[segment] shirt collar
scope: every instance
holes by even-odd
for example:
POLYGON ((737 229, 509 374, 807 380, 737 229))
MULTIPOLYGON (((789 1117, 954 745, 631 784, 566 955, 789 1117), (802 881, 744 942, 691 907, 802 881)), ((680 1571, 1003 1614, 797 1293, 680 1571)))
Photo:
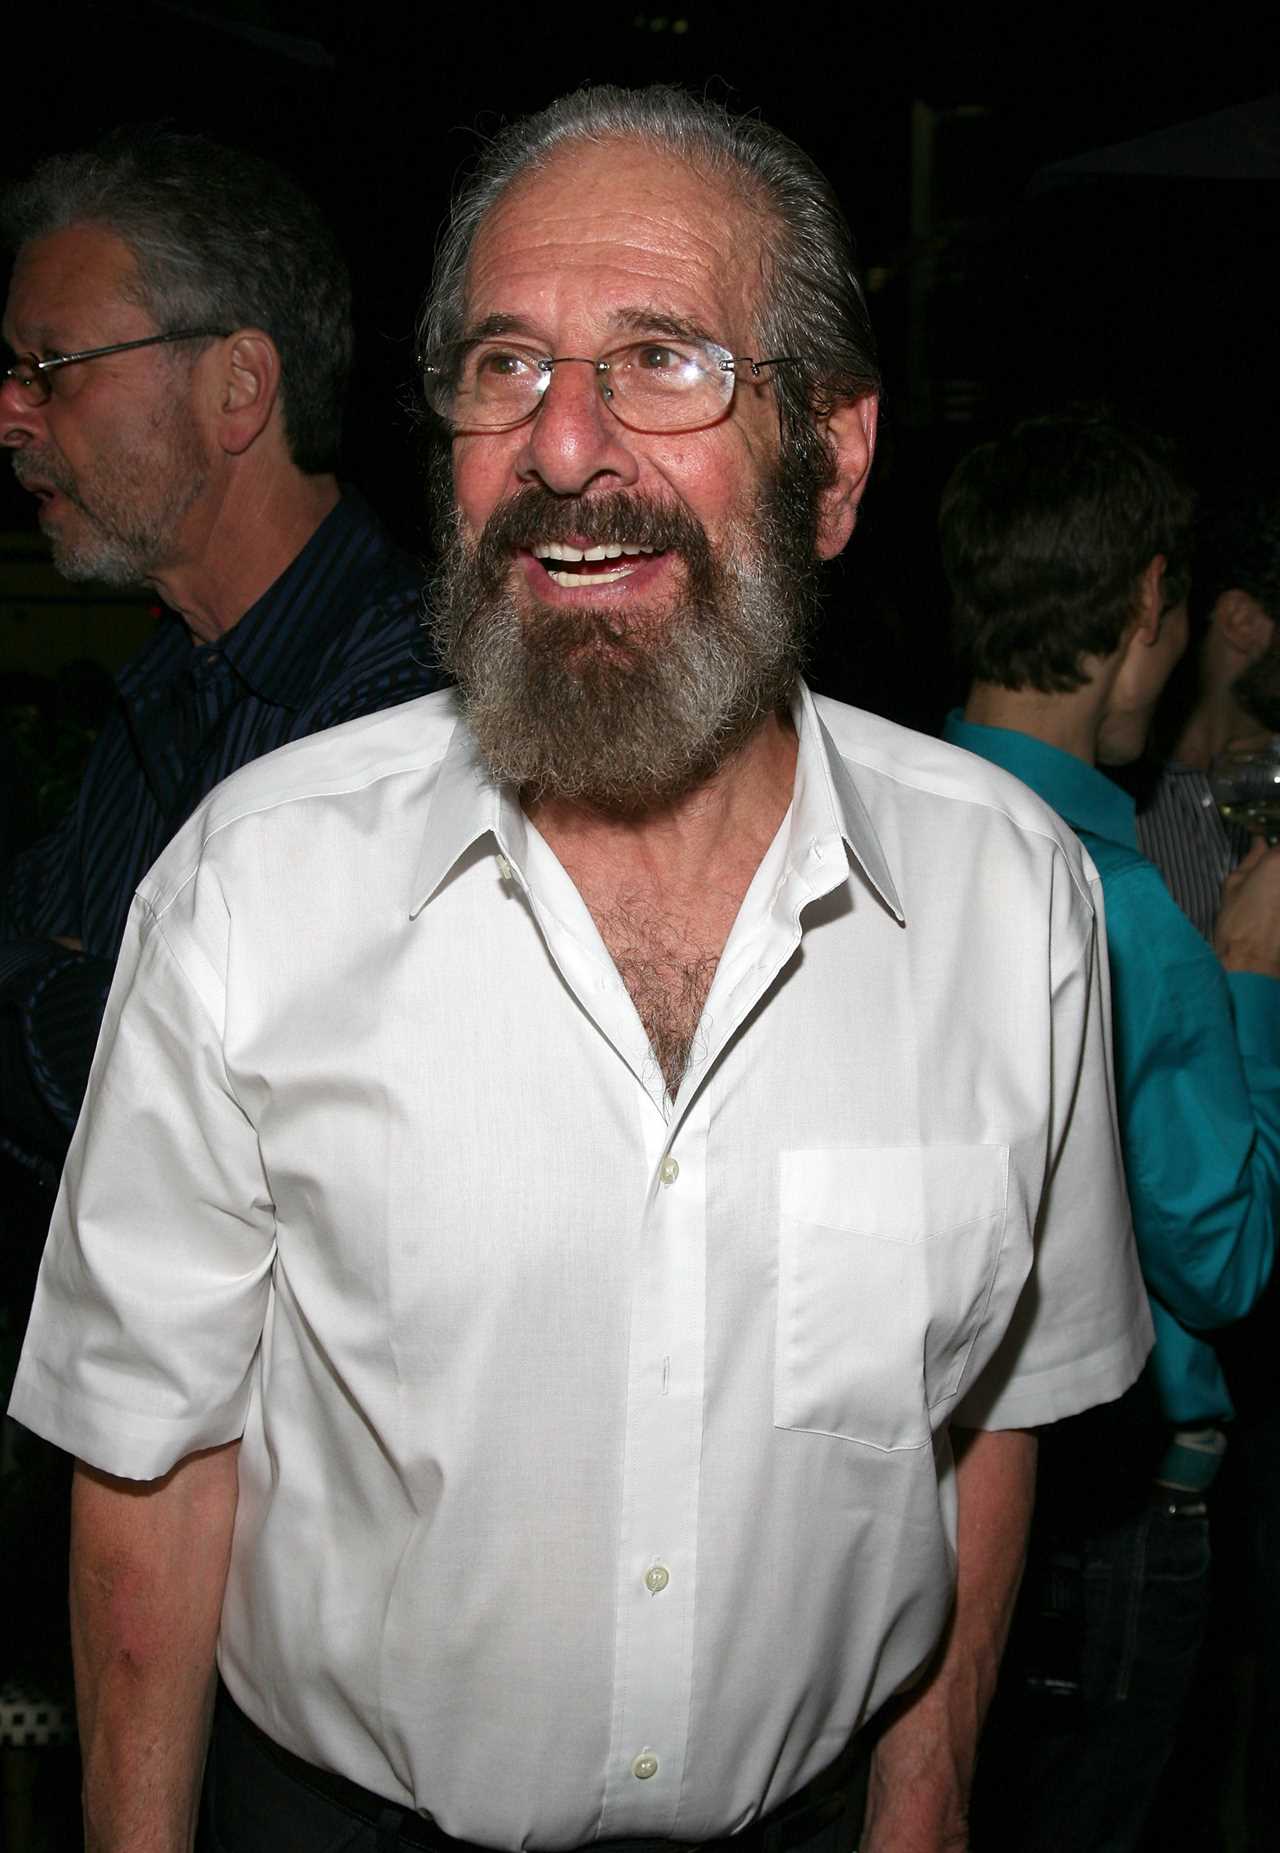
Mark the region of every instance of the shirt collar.
POLYGON ((839 839, 882 901, 900 923, 906 922, 887 860, 868 811, 858 791, 848 765, 821 720, 811 691, 802 680, 798 683, 792 711, 798 734, 798 751, 791 831, 792 844, 798 846, 839 839))
POLYGON ((253 692, 274 705, 295 709, 306 700, 327 646, 366 602, 360 583, 378 569, 390 551, 387 538, 362 497, 348 488, 288 567, 235 624, 218 646, 253 692))
POLYGON ((453 689, 447 694, 457 717, 428 805, 410 896, 410 917, 416 917, 466 851, 487 832, 495 838, 499 851, 519 863, 527 839, 527 824, 511 789, 492 780, 467 724, 461 716, 459 695, 453 689))
POLYGON ((1036 791, 1072 827, 1137 851, 1136 807, 1133 798, 1098 768, 1035 737, 1019 731, 969 722, 957 709, 946 718, 945 739, 999 765, 1036 791))
POLYGON ((272 705, 288 708, 302 707, 323 667, 324 653, 335 637, 369 601, 374 582, 392 557, 391 543, 364 499, 348 486, 340 499, 287 568, 217 643, 195 645, 178 615, 168 612, 154 635, 117 675, 117 686, 127 701, 143 697, 192 667, 199 653, 221 653, 251 691, 272 705))
POLYGON ((115 680, 122 697, 128 702, 165 684, 190 665, 194 653, 190 636, 177 615, 162 607, 157 607, 159 616, 156 628, 139 650, 117 672, 115 680))
POLYGON ((333 639, 370 600, 373 584, 393 555, 389 539, 361 495, 349 487, 292 562, 217 643, 194 645, 180 618, 171 612, 144 646, 117 675, 117 685, 128 702, 145 695, 192 667, 200 652, 220 652, 251 691, 272 705, 291 709, 303 706, 323 665, 324 654, 333 639))
MULTIPOLYGON (((430 799, 410 897, 410 915, 419 913, 464 853, 486 833, 493 835, 499 852, 519 868, 523 863, 529 825, 512 791, 490 779, 468 727, 459 714, 430 799)), ((847 766, 818 715, 810 690, 800 681, 792 708, 798 736, 797 764, 791 811, 790 840, 793 849, 826 841, 842 843, 882 900, 900 922, 904 917, 884 852, 847 766)))

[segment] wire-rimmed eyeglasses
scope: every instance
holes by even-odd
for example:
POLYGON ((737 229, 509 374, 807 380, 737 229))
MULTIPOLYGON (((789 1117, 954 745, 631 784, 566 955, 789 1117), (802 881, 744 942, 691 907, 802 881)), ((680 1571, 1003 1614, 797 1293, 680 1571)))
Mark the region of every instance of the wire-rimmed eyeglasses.
POLYGON ((429 405, 454 432, 492 432, 513 428, 532 416, 539 406, 557 366, 572 363, 593 367, 603 402, 622 424, 639 431, 669 433, 691 430, 716 422, 729 410, 739 378, 759 379, 766 368, 796 363, 796 357, 780 356, 766 359, 735 355, 710 340, 651 338, 614 347, 598 357, 548 356, 531 347, 504 340, 462 341, 445 348, 424 363, 424 388, 429 405))
POLYGON ((12 382, 29 405, 38 406, 47 403, 52 395, 53 383, 51 376, 59 369, 116 353, 155 345, 195 339, 224 338, 231 331, 205 328, 163 333, 42 359, 31 353, 19 354, 3 374, 3 383, 12 382))

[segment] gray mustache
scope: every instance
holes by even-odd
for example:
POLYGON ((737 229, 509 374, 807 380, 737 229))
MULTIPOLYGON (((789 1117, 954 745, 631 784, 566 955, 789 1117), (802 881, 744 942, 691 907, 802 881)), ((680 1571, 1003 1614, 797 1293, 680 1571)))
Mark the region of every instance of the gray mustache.
POLYGON ((659 549, 695 554, 706 548, 706 536, 701 524, 686 512, 655 502, 652 498, 619 492, 572 498, 556 497, 538 485, 530 485, 496 510, 485 525, 478 540, 477 554, 486 559, 543 541, 584 541, 590 545, 633 543, 659 549))

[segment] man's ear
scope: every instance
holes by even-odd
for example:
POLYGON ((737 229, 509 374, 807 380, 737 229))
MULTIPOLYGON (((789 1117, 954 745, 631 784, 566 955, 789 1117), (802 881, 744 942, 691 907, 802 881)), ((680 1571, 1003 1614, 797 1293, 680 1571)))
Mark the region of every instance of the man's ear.
POLYGON ((1240 588, 1232 588, 1220 594, 1214 604, 1210 620, 1246 665, 1258 659, 1270 648, 1275 636, 1275 623, 1256 599, 1240 588))
POLYGON ((821 424, 822 434, 836 455, 836 478, 820 494, 816 538, 817 557, 830 560, 841 552, 851 536, 874 453, 878 414, 878 400, 872 393, 853 401, 839 404, 821 424))
POLYGON ((240 455, 250 449, 269 423, 279 398, 281 371, 279 352, 270 336, 257 328, 239 330, 222 344, 221 366, 212 384, 217 396, 215 415, 219 442, 227 455, 240 455))
POLYGON ((1153 645, 1159 638, 1164 607, 1163 582, 1167 563, 1164 555, 1158 553, 1150 561, 1140 576, 1133 625, 1135 635, 1144 644, 1153 645))

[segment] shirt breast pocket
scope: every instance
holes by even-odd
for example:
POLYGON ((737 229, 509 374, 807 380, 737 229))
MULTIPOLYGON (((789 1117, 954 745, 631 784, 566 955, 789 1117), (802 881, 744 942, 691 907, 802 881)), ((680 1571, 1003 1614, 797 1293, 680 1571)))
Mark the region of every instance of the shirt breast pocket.
POLYGON ((885 1450, 925 1446, 957 1389, 986 1308, 1005 1230, 1010 1152, 1003 1146, 900 1146, 783 1152, 780 1159, 780 1239, 774 1397, 775 1426, 839 1436, 885 1450))

